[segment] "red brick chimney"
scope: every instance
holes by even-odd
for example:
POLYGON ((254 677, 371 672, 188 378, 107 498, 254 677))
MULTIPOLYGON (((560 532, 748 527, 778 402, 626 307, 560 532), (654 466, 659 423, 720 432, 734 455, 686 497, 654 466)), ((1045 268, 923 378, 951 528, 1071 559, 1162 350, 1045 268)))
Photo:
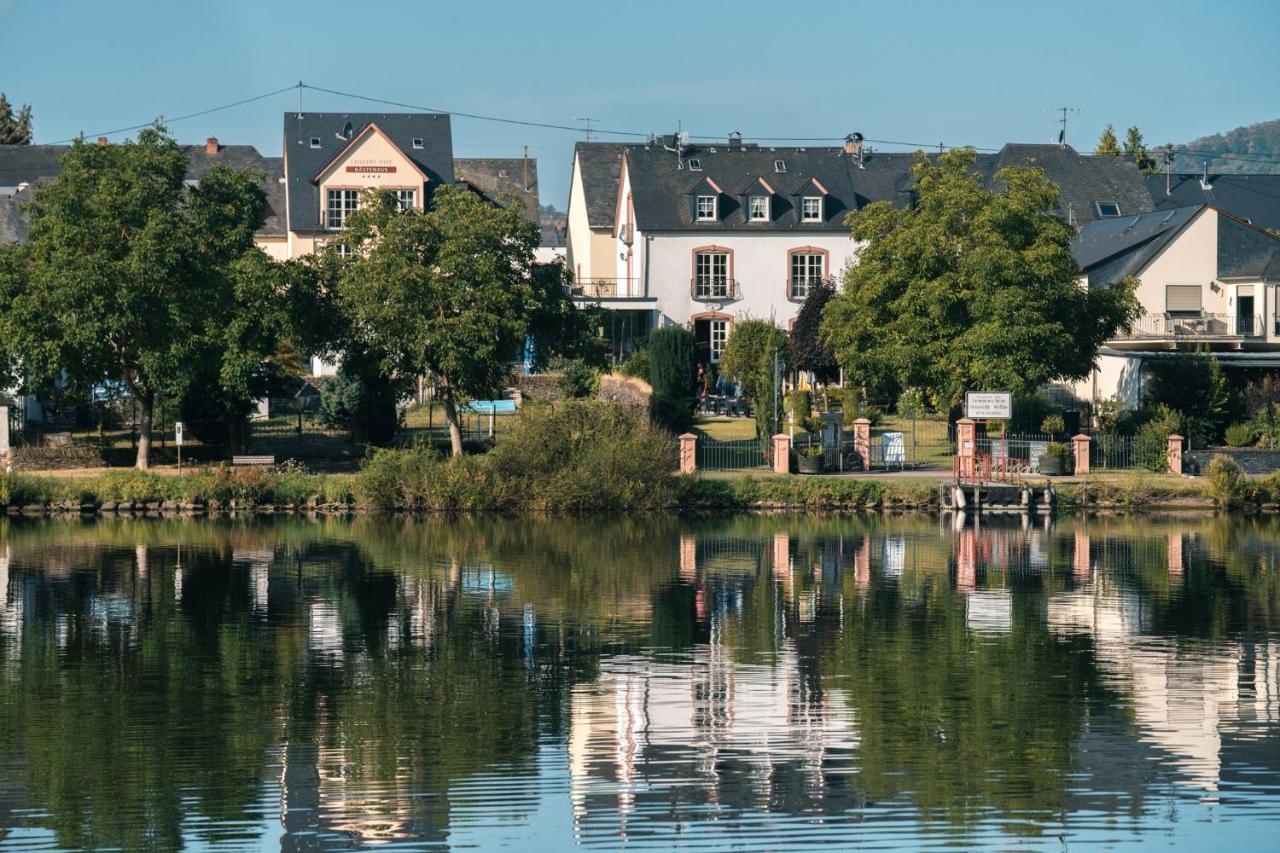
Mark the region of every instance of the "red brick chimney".
POLYGON ((219 140, 215 137, 209 137, 206 141, 206 153, 209 155, 217 154, 219 150, 219 140))
POLYGON ((107 138, 103 136, 97 137, 97 145, 104 146, 108 144, 107 138))

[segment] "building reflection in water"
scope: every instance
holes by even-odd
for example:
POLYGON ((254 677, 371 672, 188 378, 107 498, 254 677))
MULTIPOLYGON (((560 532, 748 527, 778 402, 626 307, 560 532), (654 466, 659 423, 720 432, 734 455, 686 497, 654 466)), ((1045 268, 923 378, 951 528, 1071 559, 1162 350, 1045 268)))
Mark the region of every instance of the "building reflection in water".
MULTIPOLYGON (((665 550, 636 561, 653 575, 609 573, 564 582, 563 554, 536 559, 477 548, 435 551, 415 570, 377 566, 358 547, 331 545, 308 566, 267 534, 214 552, 137 542, 92 557, 36 548, 17 556, 12 538, 0 543, 0 660, 9 679, 47 637, 63 656, 126 658, 148 644, 148 631, 167 624, 166 642, 223 643, 238 624, 288 688, 266 702, 262 784, 276 792, 283 849, 444 839, 496 809, 523 815, 532 807, 511 792, 510 779, 534 751, 562 756, 573 826, 581 843, 641 837, 655 824, 768 813, 849 822, 872 796, 910 798, 933 782, 957 782, 926 763, 949 749, 958 727, 946 716, 971 712, 944 705, 927 726, 897 717, 912 708, 873 694, 883 673, 858 658, 907 652, 926 668, 935 657, 981 687, 992 671, 963 669, 984 648, 1041 653, 1041 641, 1094 674, 1080 682, 1115 705, 1061 713, 1061 762, 1050 773, 1103 774, 1094 738, 1122 725, 1130 742, 1106 741, 1125 755, 1150 757, 1176 780, 1214 799, 1231 783, 1227 752, 1243 741, 1274 738, 1280 722, 1280 649, 1263 601, 1196 601, 1187 584, 1221 583, 1223 554, 1243 555, 1234 577, 1277 557, 1268 537, 1212 542, 1193 525, 1166 523, 1141 527, 1077 518, 1054 528, 1018 522, 931 526, 913 522, 690 524, 669 532, 665 550), (497 716, 481 749, 454 740, 474 716, 497 716), (1179 623, 1183 607, 1227 612, 1226 630, 1179 623), (1238 614, 1256 605, 1259 631, 1238 614), (480 755, 441 771, 455 753, 480 755), (944 621, 955 633, 934 633, 930 619, 944 621), (504 791, 505 803, 489 800, 488 784, 504 791), (468 700, 450 716, 438 704, 468 700), (524 726, 524 741, 504 738, 524 726), (893 766, 900 755, 922 763, 893 766)), ((980 729, 965 730, 975 771, 994 777, 1007 769, 980 729)), ((1010 700, 1036 704, 1025 685, 1003 684, 1010 700)), ((981 804, 1013 812, 1027 805, 1013 797, 981 804)), ((1044 799, 1064 811, 1077 792, 1044 799)))

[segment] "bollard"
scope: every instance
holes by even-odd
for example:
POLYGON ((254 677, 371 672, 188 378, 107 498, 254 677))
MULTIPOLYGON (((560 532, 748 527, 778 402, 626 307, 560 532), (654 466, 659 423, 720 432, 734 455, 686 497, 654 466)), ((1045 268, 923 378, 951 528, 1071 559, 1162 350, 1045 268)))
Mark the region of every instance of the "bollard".
POLYGON ((853 443, 855 451, 859 454, 862 460, 863 470, 870 470, 870 450, 871 446, 870 437, 870 420, 866 418, 858 418, 853 421, 853 443))
POLYGON ((1074 473, 1077 475, 1089 473, 1091 439, 1089 435, 1079 434, 1072 438, 1073 451, 1074 455, 1074 473))
POLYGON ((773 472, 781 474, 790 474, 790 456, 791 438, 786 434, 781 433, 773 436, 773 472))
POLYGON ((680 447, 679 452, 680 474, 693 474, 696 470, 696 452, 697 436, 691 433, 684 433, 679 436, 680 447))
POLYGON ((962 482, 971 482, 975 480, 976 474, 975 466, 976 444, 976 421, 969 418, 962 418, 956 422, 957 454, 957 471, 959 478, 962 482))
POLYGON ((1183 471, 1182 458, 1183 437, 1176 434, 1172 434, 1168 436, 1168 451, 1167 449, 1168 473, 1181 475, 1183 471))

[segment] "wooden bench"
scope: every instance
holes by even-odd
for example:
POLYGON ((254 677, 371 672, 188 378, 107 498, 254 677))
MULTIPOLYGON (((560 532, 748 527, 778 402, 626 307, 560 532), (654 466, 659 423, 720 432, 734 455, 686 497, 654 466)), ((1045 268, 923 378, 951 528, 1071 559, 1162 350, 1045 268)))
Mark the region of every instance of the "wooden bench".
POLYGON ((274 455, 232 455, 232 466, 263 466, 274 467, 276 463, 274 455))

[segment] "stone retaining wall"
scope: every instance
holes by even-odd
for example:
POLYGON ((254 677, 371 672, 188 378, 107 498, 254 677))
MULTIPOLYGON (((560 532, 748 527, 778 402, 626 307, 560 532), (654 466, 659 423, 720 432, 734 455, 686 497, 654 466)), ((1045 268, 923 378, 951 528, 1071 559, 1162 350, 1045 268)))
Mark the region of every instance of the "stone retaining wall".
POLYGON ((1186 455, 1197 460, 1201 473, 1205 471, 1213 458, 1220 456, 1231 458, 1249 475, 1262 475, 1280 472, 1280 450, 1271 450, 1259 448, 1246 448, 1217 447, 1201 450, 1189 451, 1186 455))

